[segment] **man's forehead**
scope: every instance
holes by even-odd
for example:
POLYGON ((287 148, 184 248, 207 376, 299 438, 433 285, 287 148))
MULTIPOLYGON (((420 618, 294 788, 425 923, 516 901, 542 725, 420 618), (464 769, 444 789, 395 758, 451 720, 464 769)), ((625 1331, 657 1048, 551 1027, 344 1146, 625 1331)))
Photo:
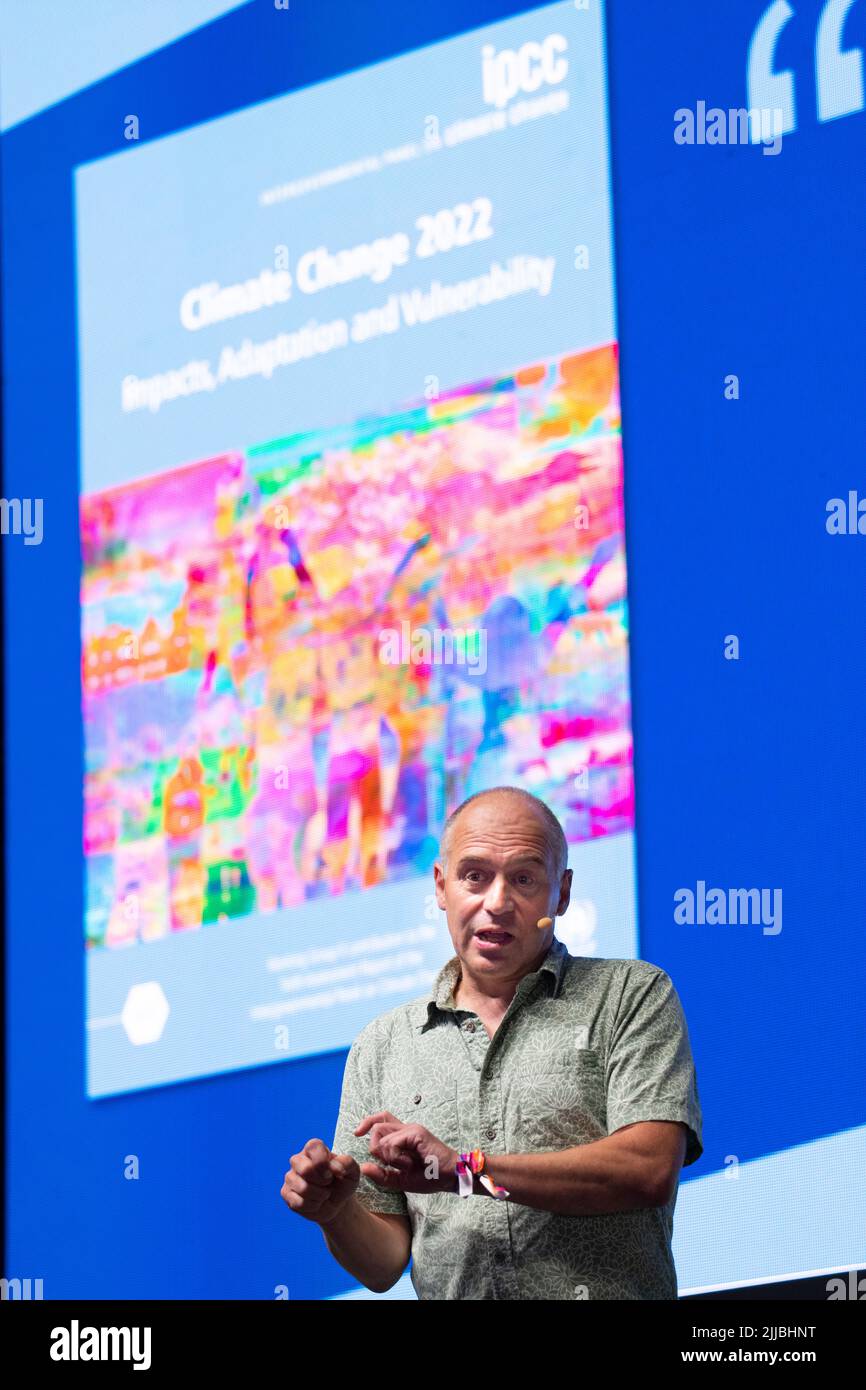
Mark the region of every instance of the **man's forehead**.
POLYGON ((546 828, 540 815, 533 807, 518 799, 506 796, 500 797, 491 796, 481 799, 464 809, 454 822, 452 832, 454 836, 483 835, 502 833, 526 835, 533 839, 545 837, 546 828))
POLYGON ((492 800, 476 809, 484 814, 474 814, 476 807, 468 807, 455 822, 451 834, 450 853, 463 859, 473 857, 514 859, 519 858, 534 858, 539 862, 545 863, 550 850, 546 829, 537 815, 529 808, 520 808, 516 815, 507 816, 492 800))
POLYGON ((546 867, 549 862, 542 851, 526 847, 516 847, 502 852, 487 844, 473 840, 470 844, 455 846, 458 866, 467 863, 499 862, 532 863, 546 867))

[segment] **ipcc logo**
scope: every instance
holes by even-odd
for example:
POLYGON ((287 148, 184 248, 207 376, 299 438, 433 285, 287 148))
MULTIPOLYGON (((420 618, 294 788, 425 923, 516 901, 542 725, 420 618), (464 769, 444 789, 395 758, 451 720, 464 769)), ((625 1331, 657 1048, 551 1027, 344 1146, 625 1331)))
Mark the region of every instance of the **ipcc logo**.
POLYGON ((519 93, 534 93, 544 84, 555 85, 563 81, 568 71, 568 60, 560 55, 566 52, 568 46, 567 39, 561 34, 554 32, 541 41, 527 41, 518 50, 503 49, 497 52, 492 44, 482 46, 482 87, 485 102, 500 109, 519 93))

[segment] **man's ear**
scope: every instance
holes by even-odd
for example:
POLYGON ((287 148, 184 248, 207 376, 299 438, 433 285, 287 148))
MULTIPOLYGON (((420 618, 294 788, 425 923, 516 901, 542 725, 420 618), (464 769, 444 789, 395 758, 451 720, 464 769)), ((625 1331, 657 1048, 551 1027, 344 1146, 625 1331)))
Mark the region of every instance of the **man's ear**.
POLYGON ((434 885, 437 904, 440 909, 444 911, 446 908, 444 893, 445 875, 444 871, 438 860, 434 864, 434 885))
POLYGON ((557 907, 557 915, 563 915, 569 906, 573 874, 573 870, 569 868, 564 871, 561 882, 559 901, 557 907))

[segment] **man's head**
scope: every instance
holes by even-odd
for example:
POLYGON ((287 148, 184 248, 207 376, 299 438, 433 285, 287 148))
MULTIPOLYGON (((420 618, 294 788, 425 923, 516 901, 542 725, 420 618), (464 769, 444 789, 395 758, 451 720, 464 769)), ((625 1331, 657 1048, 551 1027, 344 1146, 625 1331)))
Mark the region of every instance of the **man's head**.
POLYGON ((438 906, 445 911, 454 947, 464 966, 475 976, 515 981, 536 965, 540 954, 550 947, 554 928, 538 929, 538 919, 563 914, 569 903, 572 873, 567 867, 567 842, 557 818, 541 800, 517 787, 500 787, 470 796, 446 820, 434 873, 438 906))

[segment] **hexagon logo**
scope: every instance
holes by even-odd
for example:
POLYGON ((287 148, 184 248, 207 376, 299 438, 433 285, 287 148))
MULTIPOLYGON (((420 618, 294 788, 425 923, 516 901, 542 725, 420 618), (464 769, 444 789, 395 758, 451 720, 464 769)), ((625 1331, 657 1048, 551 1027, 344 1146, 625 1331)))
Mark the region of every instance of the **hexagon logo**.
POLYGON ((162 1035, 170 1010, 169 1004, 161 986, 158 982, 149 982, 135 985, 130 988, 122 1010, 121 1021, 132 1045, 141 1045, 157 1041, 162 1035))

